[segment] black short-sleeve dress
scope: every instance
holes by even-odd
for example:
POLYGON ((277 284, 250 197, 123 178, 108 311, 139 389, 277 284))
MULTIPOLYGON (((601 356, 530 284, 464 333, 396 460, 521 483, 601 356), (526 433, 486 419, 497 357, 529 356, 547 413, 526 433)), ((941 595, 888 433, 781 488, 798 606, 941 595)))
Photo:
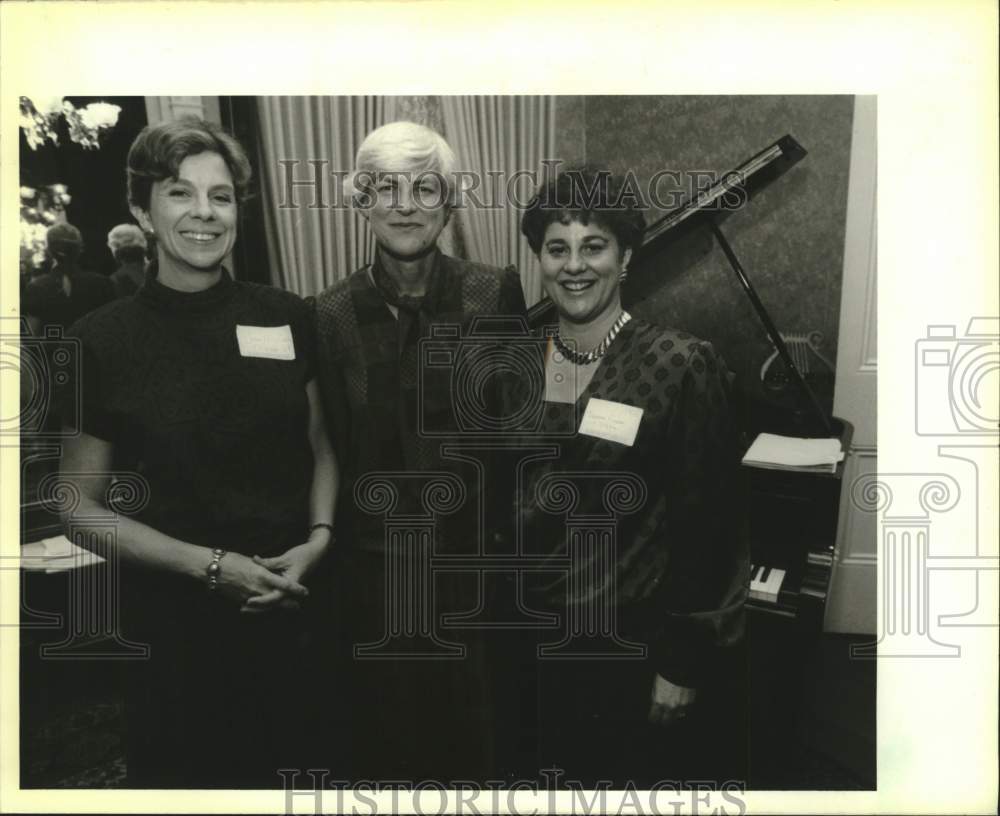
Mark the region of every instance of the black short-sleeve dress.
MULTIPOLYGON (((118 300, 79 320, 69 332, 81 345, 81 372, 62 397, 79 401, 80 430, 114 445, 114 472, 141 483, 143 494, 124 512, 163 533, 189 543, 251 555, 273 556, 307 539, 313 460, 308 435, 309 407, 305 384, 314 376, 312 317, 308 305, 295 295, 266 286, 233 281, 227 272, 212 288, 191 294, 160 284, 154 267, 135 297, 118 300)), ((121 629, 127 639, 150 646, 150 658, 129 667, 127 687, 128 727, 127 756, 129 784, 139 787, 280 787, 276 767, 290 767, 302 723, 295 713, 301 699, 301 618, 295 612, 242 616, 235 602, 209 592, 206 583, 126 564, 121 571, 121 629)))

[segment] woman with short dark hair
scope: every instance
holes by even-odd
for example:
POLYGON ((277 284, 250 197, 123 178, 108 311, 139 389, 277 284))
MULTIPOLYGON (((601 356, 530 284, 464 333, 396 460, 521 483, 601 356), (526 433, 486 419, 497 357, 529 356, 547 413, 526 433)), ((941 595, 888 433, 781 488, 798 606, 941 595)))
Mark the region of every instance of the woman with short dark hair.
POLYGON ((214 154, 225 164, 236 202, 242 204, 245 199, 252 172, 250 163, 241 145, 217 124, 191 117, 187 117, 144 129, 131 147, 127 164, 127 195, 130 206, 148 211, 156 184, 170 178, 177 178, 182 163, 191 156, 207 153, 214 154))
POLYGON ((564 636, 544 636, 540 659, 529 656, 539 679, 531 697, 536 704, 538 751, 521 757, 520 768, 558 767, 587 785, 676 779, 682 771, 671 759, 693 749, 674 726, 696 710, 695 699, 718 663, 718 645, 739 641, 748 565, 743 542, 730 524, 739 453, 728 410, 727 366, 710 344, 688 334, 635 319, 622 307, 621 289, 632 256, 641 244, 645 220, 620 180, 602 167, 569 168, 546 181, 524 212, 521 229, 540 261, 543 285, 559 316, 546 351, 542 438, 551 437, 558 454, 526 465, 517 508, 527 555, 551 559, 552 570, 529 580, 529 606, 561 616, 564 636), (586 532, 568 533, 569 519, 588 519, 586 532))
POLYGON ((542 246, 548 227, 555 222, 568 225, 575 221, 585 226, 594 221, 613 234, 622 253, 631 253, 641 245, 646 224, 642 212, 632 202, 633 196, 628 195, 623 180, 605 169, 587 165, 570 166, 548 179, 538 189, 522 215, 521 229, 533 252, 541 259, 542 246))
POLYGON ((97 514, 108 515, 108 492, 122 479, 139 485, 136 503, 116 515, 116 550, 122 565, 122 627, 129 641, 150 646, 149 658, 135 664, 127 688, 128 720, 127 769, 131 787, 280 787, 279 767, 301 767, 310 672, 303 671, 301 606, 308 602, 307 582, 329 545, 337 478, 334 459, 325 433, 314 376, 312 316, 306 304, 293 293, 233 280, 224 264, 236 240, 237 220, 251 170, 242 148, 216 125, 192 118, 145 128, 136 139, 127 158, 131 212, 157 249, 143 285, 133 297, 117 300, 76 324, 72 331, 82 346, 80 433, 66 438, 61 475, 75 486, 80 506, 68 516, 78 527, 97 514))

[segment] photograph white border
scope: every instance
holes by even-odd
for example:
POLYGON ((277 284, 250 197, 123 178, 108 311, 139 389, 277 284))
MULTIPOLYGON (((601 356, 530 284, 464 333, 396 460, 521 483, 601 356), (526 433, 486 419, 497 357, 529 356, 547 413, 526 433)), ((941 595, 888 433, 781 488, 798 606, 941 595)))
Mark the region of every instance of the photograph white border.
MULTIPOLYGON (((535 93, 598 94, 873 94, 878 96, 879 470, 890 474, 939 470, 938 439, 917 437, 913 427, 915 393, 914 344, 932 324, 966 325, 974 315, 998 315, 998 143, 997 8, 994 2, 725 2, 479 3, 427 2, 236 3, 214 2, 1 3, 0 8, 0 202, 2 315, 17 316, 17 134, 17 95, 30 92, 95 95, 535 93)), ((746 793, 749 813, 913 812, 960 813, 995 812, 997 797, 997 631, 992 628, 953 630, 963 654, 956 660, 883 659, 878 666, 878 792, 746 793)), ((0 812, 284 812, 284 794, 251 792, 19 791, 16 628, 0 627, 0 812)), ((3 556, 17 555, 17 448, 4 448, 0 470, 3 556)), ((0 570, 0 614, 6 622, 17 618, 17 571, 0 570)), ((981 551, 996 554, 996 537, 984 542, 973 517, 957 535, 980 536, 981 551)), ((548 801, 531 802, 527 792, 516 800, 517 813, 545 812, 548 801)), ((3 417, 17 414, 13 389, 3 388, 3 417)), ((995 502, 997 485, 979 484, 980 500, 995 502)), ((296 801, 296 811, 312 812, 311 800, 296 801)))

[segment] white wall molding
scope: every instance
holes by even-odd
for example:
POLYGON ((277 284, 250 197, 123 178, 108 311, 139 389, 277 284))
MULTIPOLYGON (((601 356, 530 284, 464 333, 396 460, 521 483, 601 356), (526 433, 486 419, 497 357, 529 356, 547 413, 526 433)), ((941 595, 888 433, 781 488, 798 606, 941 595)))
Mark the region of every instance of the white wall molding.
POLYGON ((877 515, 852 501, 852 487, 859 477, 877 472, 877 304, 877 109, 875 96, 856 96, 855 100, 845 234, 845 245, 834 407, 834 414, 854 425, 852 444, 846 453, 834 562, 825 620, 826 631, 875 634, 877 624, 877 559, 879 535, 877 515))
POLYGON ((194 116, 218 123, 221 121, 219 97, 185 96, 145 96, 148 124, 158 124, 165 121, 171 121, 186 116, 194 116))

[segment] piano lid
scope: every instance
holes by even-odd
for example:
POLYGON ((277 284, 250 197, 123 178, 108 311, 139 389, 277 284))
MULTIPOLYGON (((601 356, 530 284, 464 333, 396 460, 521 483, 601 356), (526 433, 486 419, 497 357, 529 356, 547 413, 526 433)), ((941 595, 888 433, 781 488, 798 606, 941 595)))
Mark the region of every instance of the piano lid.
MULTIPOLYGON (((786 134, 771 145, 725 174, 714 184, 663 217, 648 225, 644 233, 642 246, 637 248, 632 259, 634 267, 704 222, 706 217, 713 216, 719 217, 740 208, 807 155, 807 151, 790 135, 786 134)), ((527 310, 530 324, 535 327, 552 319, 553 305, 548 298, 544 298, 527 310)))

